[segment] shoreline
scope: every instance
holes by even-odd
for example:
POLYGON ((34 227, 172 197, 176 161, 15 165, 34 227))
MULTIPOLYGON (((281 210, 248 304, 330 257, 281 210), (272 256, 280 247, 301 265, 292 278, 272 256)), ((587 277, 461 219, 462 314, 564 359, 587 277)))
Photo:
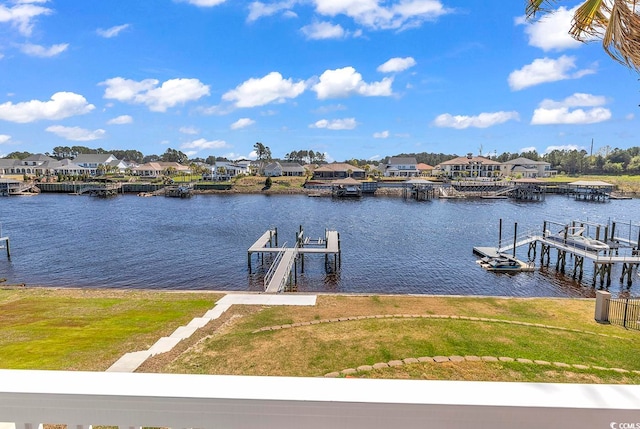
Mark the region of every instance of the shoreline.
POLYGON ((440 294, 422 294, 410 293, 406 294, 396 293, 348 292, 328 292, 324 291, 312 292, 287 292, 275 294, 269 294, 258 291, 224 290, 210 289, 171 289, 137 288, 97 287, 32 285, 10 284, 4 285, 0 284, 0 290, 15 290, 19 291, 38 290, 82 292, 82 293, 91 292, 145 293, 192 294, 213 294, 236 295, 241 294, 275 296, 281 295, 298 296, 310 296, 308 295, 347 297, 372 297, 376 296, 385 297, 442 298, 488 299, 523 300, 574 300, 593 301, 596 297, 529 296, 527 297, 519 296, 497 295, 466 295, 456 294, 452 295, 440 294))

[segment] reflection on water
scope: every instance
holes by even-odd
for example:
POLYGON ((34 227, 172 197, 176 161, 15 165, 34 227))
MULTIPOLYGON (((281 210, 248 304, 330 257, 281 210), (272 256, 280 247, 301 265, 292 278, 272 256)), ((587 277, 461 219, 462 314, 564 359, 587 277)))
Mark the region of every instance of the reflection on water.
MULTIPOLYGON (((603 204, 586 203, 559 196, 548 196, 545 202, 521 203, 505 200, 435 200, 421 203, 394 198, 371 197, 360 200, 337 200, 299 196, 228 195, 220 196, 197 196, 188 200, 123 196, 109 199, 47 194, 31 198, 3 198, 0 202, 0 218, 4 234, 11 238, 12 258, 10 262, 0 255, 0 275, 9 282, 35 285, 136 288, 244 290, 261 290, 266 265, 249 276, 247 266, 247 248, 269 227, 278 227, 280 243, 293 243, 299 226, 303 225, 308 236, 315 238, 323 235, 326 227, 340 231, 342 248, 342 268, 339 275, 325 275, 323 255, 305 256, 305 273, 298 275, 298 291, 533 296, 593 296, 592 268, 585 262, 585 276, 582 285, 555 272, 552 252, 551 268, 530 273, 500 274, 486 272, 477 265, 471 248, 475 246, 496 246, 498 239, 498 219, 503 219, 505 237, 512 236, 514 222, 518 223, 519 231, 541 231, 543 220, 565 222, 576 219, 606 222, 610 219, 629 222, 631 214, 640 213, 640 200, 613 201, 603 204)), ((616 296, 627 291, 618 281, 619 274, 614 270, 611 292, 616 296)), ((640 286, 640 278, 635 273, 631 293, 640 286)), ((526 248, 522 248, 517 255, 526 260, 526 248)))

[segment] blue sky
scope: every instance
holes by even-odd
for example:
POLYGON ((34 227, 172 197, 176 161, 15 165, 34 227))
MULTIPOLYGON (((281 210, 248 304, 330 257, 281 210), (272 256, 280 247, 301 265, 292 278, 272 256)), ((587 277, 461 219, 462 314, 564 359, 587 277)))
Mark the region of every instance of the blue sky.
POLYGON ((638 145, 639 76, 605 56, 599 42, 581 44, 569 38, 570 11, 578 2, 559 2, 557 13, 537 23, 523 22, 524 2, 497 0, 474 2, 458 0, 299 0, 262 1, 205 0, 101 1, 56 0, 0 0, 0 155, 15 151, 46 152, 57 146, 79 145, 109 149, 137 149, 146 155, 161 154, 170 146, 194 157, 221 156, 232 158, 252 157, 253 143, 261 141, 279 158, 292 150, 309 149, 326 154, 328 160, 375 159, 404 152, 440 152, 449 154, 518 152, 534 148, 542 153, 554 148, 586 148, 594 141, 594 151, 605 146, 625 148, 638 145))

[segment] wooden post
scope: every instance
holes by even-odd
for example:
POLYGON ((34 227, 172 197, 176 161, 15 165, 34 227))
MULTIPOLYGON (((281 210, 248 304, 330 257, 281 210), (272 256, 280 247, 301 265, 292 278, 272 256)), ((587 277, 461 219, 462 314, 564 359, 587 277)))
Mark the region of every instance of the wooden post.
POLYGON ((512 255, 514 259, 516 257, 516 253, 517 235, 517 221, 514 225, 514 238, 512 255))
POLYGON ((6 239, 6 249, 7 257, 10 261, 11 258, 10 249, 10 241, 8 237, 6 239))
POLYGON ((499 250, 502 246, 502 218, 500 218, 499 221, 499 231, 498 248, 499 250))
POLYGON ((251 276, 252 272, 251 255, 251 252, 248 252, 248 267, 249 273, 251 276))
POLYGON ((615 220, 613 223, 612 221, 611 234, 611 241, 613 241, 615 236, 615 231, 616 225, 615 220))

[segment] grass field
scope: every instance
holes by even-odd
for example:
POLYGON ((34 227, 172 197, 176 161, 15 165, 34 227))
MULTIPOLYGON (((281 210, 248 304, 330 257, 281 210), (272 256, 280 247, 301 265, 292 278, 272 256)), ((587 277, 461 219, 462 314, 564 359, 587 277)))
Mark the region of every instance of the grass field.
MULTIPOLYGON (((475 362, 413 363, 395 367, 355 373, 353 377, 601 383, 640 384, 640 356, 637 345, 640 333, 616 326, 599 324, 593 320, 594 301, 581 299, 543 299, 320 295, 315 307, 267 306, 234 306, 167 353, 155 356, 142 365, 141 372, 299 376, 318 376, 359 366, 425 356, 493 356, 584 365, 590 368, 573 368, 517 362, 475 362), (381 316, 377 318, 345 320, 356 316, 381 316), (440 318, 435 315, 466 317, 462 318, 440 318)), ((104 370, 126 352, 146 349, 162 336, 206 312, 221 295, 202 293, 127 292, 95 290, 14 289, 0 291, 0 331, 0 368, 104 370)))
MULTIPOLYGON (((142 366, 142 371, 159 372, 299 376, 319 376, 344 369, 413 357, 464 355, 520 358, 640 371, 640 357, 636 351, 640 333, 628 331, 615 326, 601 325, 593 321, 594 300, 409 297, 387 296, 358 297, 354 296, 320 296, 315 308, 279 307, 261 308, 237 306, 170 353, 155 357, 142 366), (492 321, 394 317, 333 322, 264 331, 259 328, 364 315, 404 315, 452 315, 497 319, 505 322, 492 321), (545 324, 550 327, 536 327, 509 323, 505 321, 545 324), (577 332, 556 328, 577 329, 585 332, 577 332)), ((590 369, 578 370, 510 362, 448 362, 443 364, 420 363, 360 373, 354 376, 376 378, 416 378, 435 379, 613 383, 640 383, 640 373, 618 373, 614 371, 590 369)))
POLYGON ((146 349, 163 336, 171 333, 176 327, 189 322, 192 318, 202 316, 221 295, 202 293, 178 293, 128 292, 109 290, 79 290, 71 289, 19 288, 21 289, 0 289, 0 368, 16 369, 104 370, 125 353, 146 349))

